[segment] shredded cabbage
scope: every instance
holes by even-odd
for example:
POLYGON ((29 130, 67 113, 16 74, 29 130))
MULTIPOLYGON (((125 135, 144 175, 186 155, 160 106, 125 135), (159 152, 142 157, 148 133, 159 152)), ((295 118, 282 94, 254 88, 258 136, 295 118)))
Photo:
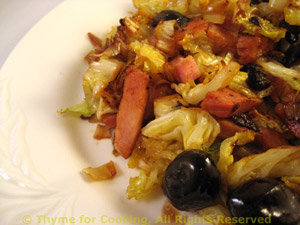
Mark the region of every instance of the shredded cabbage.
POLYGON ((250 157, 245 157, 231 165, 228 170, 227 182, 230 186, 235 187, 244 181, 253 178, 263 178, 268 177, 275 178, 287 176, 300 176, 300 146, 282 146, 280 147, 274 148, 262 153, 249 156, 250 157))
POLYGON ((215 140, 215 139, 220 132, 220 127, 216 120, 207 112, 199 108, 182 108, 169 113, 152 121, 145 126, 142 130, 142 135, 149 137, 162 140, 175 140, 183 143, 184 149, 197 149, 208 148, 215 140))
POLYGON ((201 102, 205 97, 208 92, 214 91, 225 87, 230 84, 230 83, 233 78, 238 72, 240 68, 239 64, 233 61, 231 61, 221 69, 209 83, 205 84, 199 83, 201 84, 195 85, 188 83, 172 84, 172 88, 173 88, 189 103, 195 105, 201 102))
POLYGON ((300 72, 296 70, 284 67, 284 66, 276 62, 270 61, 268 61, 264 58, 259 58, 256 63, 263 67, 263 69, 274 76, 282 79, 286 81, 293 89, 298 90, 300 89, 300 72))

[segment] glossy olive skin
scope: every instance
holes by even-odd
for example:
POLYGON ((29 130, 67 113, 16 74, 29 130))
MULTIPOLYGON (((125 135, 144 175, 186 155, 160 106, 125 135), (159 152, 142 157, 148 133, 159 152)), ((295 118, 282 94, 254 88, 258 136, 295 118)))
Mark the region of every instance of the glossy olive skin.
MULTIPOLYGON (((299 196, 281 182, 273 179, 255 178, 257 179, 252 179, 243 183, 229 194, 227 202, 227 206, 232 217, 249 217, 256 218, 263 217, 265 218, 270 217, 270 221, 265 220, 267 225, 271 220, 271 224, 282 225, 300 225, 300 200, 299 196)), ((248 221, 248 224, 262 224, 257 221, 252 223, 248 221)))
POLYGON ((166 10, 157 14, 155 18, 153 19, 152 26, 155 27, 159 24, 160 21, 176 20, 179 25, 181 26, 190 21, 191 20, 187 17, 178 12, 171 10, 166 10))
POLYGON ((207 207, 214 202, 219 192, 220 186, 220 175, 213 161, 206 152, 197 150, 189 150, 183 152, 176 157, 168 167, 166 171, 162 187, 164 193, 173 205, 176 208, 183 211, 192 211, 207 207))

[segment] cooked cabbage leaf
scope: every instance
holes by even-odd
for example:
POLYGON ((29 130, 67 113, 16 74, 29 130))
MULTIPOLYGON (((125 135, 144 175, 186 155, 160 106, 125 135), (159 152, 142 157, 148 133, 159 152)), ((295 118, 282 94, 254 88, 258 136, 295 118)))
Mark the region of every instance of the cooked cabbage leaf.
POLYGON ((271 149, 270 149, 263 153, 251 155, 249 157, 245 157, 231 165, 228 170, 228 174, 227 179, 229 186, 235 187, 244 181, 253 178, 263 178, 267 177, 276 178, 287 176, 300 176, 300 146, 283 146, 271 149))
POLYGON ((150 174, 147 174, 146 171, 142 170, 139 175, 139 176, 134 177, 130 177, 129 181, 129 185, 127 188, 126 195, 127 193, 127 198, 130 199, 134 198, 137 200, 142 198, 146 196, 152 192, 155 189, 161 186, 164 172, 163 174, 161 171, 165 171, 166 166, 162 168, 161 169, 162 166, 158 161, 152 168, 150 174))
POLYGON ((207 36, 205 31, 204 30, 200 30, 193 34, 187 33, 186 33, 183 39, 177 43, 181 44, 184 50, 189 51, 193 54, 199 52, 203 51, 208 53, 212 53, 212 43, 208 37, 207 36))
POLYGON ((82 102, 78 104, 65 109, 59 111, 59 113, 72 113, 84 116, 84 117, 88 117, 92 116, 95 112, 95 110, 89 107, 86 101, 82 101, 82 102))
POLYGON ((300 89, 300 72, 296 70, 289 68, 287 68, 280 64, 276 62, 270 61, 268 61, 264 58, 260 58, 256 61, 260 66, 264 67, 262 68, 269 73, 274 76, 282 79, 286 81, 293 89, 298 90, 300 89))
POLYGON ((222 67, 222 68, 209 83, 205 84, 201 83, 197 85, 195 85, 192 83, 186 82, 188 83, 172 84, 172 88, 174 88, 178 94, 179 93, 188 103, 196 105, 201 102, 205 97, 208 92, 214 91, 225 87, 230 84, 233 78, 238 72, 240 68, 239 64, 233 61, 231 61, 226 65, 222 67))
POLYGON ((288 129, 284 122, 275 115, 272 113, 268 114, 263 114, 261 113, 255 109, 249 112, 249 116, 252 118, 252 122, 258 127, 262 128, 263 127, 270 128, 282 134, 289 131, 288 130, 288 129))
POLYGON ((217 167, 221 174, 223 181, 223 182, 227 183, 228 175, 228 168, 233 164, 234 160, 233 155, 232 153, 235 145, 240 145, 238 146, 244 145, 254 140, 255 136, 255 135, 254 131, 248 130, 248 131, 236 133, 234 136, 226 139, 222 142, 220 148, 219 159, 217 163, 217 167))
POLYGON ((286 7, 288 8, 284 8, 284 13, 285 21, 291 25, 295 25, 300 26, 300 9, 293 7, 286 7))
POLYGON ((269 38, 275 41, 279 41, 280 39, 285 37, 286 30, 287 29, 274 26, 271 22, 256 15, 254 15, 255 8, 251 8, 247 10, 237 13, 236 18, 237 23, 243 25, 246 30, 249 34, 257 35, 260 34, 269 38))
POLYGON ((176 94, 172 95, 170 95, 158 98, 154 100, 154 114, 156 118, 163 116, 171 112, 180 108, 183 108, 184 106, 188 106, 188 104, 180 95, 176 94))
POLYGON ((106 87, 108 83, 114 79, 125 63, 116 59, 111 59, 104 55, 99 59, 101 60, 90 63, 89 67, 84 75, 83 80, 83 88, 85 96, 85 99, 89 107, 97 112, 98 119, 100 114, 104 113, 102 111, 108 112, 112 111, 105 104, 101 99, 100 93, 102 89, 106 87))
POLYGON ((211 53, 206 52, 202 51, 200 51, 192 57, 194 58, 194 59, 198 67, 201 74, 204 78, 202 83, 205 84, 211 81, 215 76, 222 68, 225 61, 225 64, 228 64, 229 62, 233 57, 233 56, 230 52, 225 55, 225 57, 217 56, 211 53))
POLYGON ((114 163, 111 161, 108 162, 99 166, 95 168, 93 167, 89 167, 85 168, 82 170, 83 174, 87 176, 90 179, 96 181, 100 181, 105 180, 112 179, 117 173, 114 163))
POLYGON ((170 20, 168 21, 164 21, 158 24, 155 28, 153 34, 153 36, 157 38, 157 41, 155 45, 157 49, 158 49, 165 53, 170 57, 174 56, 176 52, 176 50, 174 38, 175 30, 176 20, 170 20))
POLYGON ((158 13, 164 10, 173 10, 178 12, 182 14, 186 14, 188 10, 188 0, 147 0, 149 1, 141 0, 133 0, 134 7, 138 9, 142 12, 141 13, 151 17, 155 16, 158 13))
POLYGON ((167 167, 176 156, 181 153, 183 148, 182 144, 176 141, 168 141, 152 139, 152 138, 141 137, 138 142, 132 154, 129 159, 128 164, 129 168, 137 168, 142 170, 139 175, 135 177, 131 177, 129 181, 129 185, 127 188, 127 198, 130 199, 132 198, 139 199, 143 198, 162 185, 164 175, 167 167))
POLYGON ((152 121, 145 126, 142 130, 142 134, 145 136, 157 139, 166 140, 175 140, 183 143, 184 149, 197 149, 208 148, 215 140, 215 139, 220 132, 220 127, 216 120, 207 112, 199 108, 182 108, 169 113, 152 121))
POLYGON ((165 63, 165 58, 159 50, 148 44, 139 42, 140 41, 135 41, 130 44, 130 49, 132 49, 136 54, 135 65, 139 66, 137 67, 142 67, 144 71, 152 73, 159 73, 163 72, 164 68, 163 67, 165 63))

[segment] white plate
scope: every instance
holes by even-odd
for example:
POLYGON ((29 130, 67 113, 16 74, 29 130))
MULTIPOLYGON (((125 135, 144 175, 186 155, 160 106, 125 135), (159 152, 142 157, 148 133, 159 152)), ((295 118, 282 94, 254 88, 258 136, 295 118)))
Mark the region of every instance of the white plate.
POLYGON ((164 199, 160 191, 143 201, 127 200, 126 193, 129 177, 137 172, 127 169, 127 161, 120 157, 116 158, 112 155, 111 141, 96 142, 92 137, 96 125, 88 123, 77 118, 65 117, 58 114, 57 110, 78 103, 83 100, 82 77, 88 65, 82 59, 92 48, 87 38, 87 33, 91 32, 101 37, 114 25, 118 25, 119 19, 134 10, 130 0, 68 0, 61 4, 45 17, 25 36, 12 53, 0 72, 0 225, 37 224, 145 224, 145 217, 155 223, 156 218, 160 215, 164 199), (81 169, 90 166, 98 166, 112 159, 117 164, 118 175, 113 180, 101 182, 89 182, 81 174, 81 169))

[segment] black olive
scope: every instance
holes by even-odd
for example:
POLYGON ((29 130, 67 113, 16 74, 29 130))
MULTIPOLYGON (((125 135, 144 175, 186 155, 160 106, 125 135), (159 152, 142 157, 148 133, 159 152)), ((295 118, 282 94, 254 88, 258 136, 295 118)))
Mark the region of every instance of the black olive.
POLYGON ((263 2, 268 2, 268 0, 251 0, 250 5, 255 5, 259 4, 263 2))
POLYGON ((250 88, 256 91, 260 91, 265 89, 268 88, 271 84, 272 83, 268 80, 267 75, 259 65, 253 64, 249 64, 247 67, 248 73, 248 77, 246 81, 250 88))
POLYGON ((232 217, 249 218, 246 224, 265 224, 288 225, 300 225, 300 197, 281 182, 274 179, 256 178, 247 181, 228 194, 227 206, 232 217), (264 218, 265 223, 259 222, 257 218, 264 218))
POLYGON ((198 150, 189 150, 181 153, 173 160, 166 170, 162 188, 164 193, 168 198, 174 207, 180 210, 187 211, 191 211, 201 209, 213 204, 219 192, 220 186, 220 175, 216 167, 214 162, 206 152, 198 150))
POLYGON ((282 62, 286 67, 290 67, 297 63, 298 61, 299 63, 300 57, 300 44, 295 46, 294 46, 289 49, 286 53, 284 58, 282 62))
POLYGON ((232 121, 236 124, 240 126, 245 127, 252 130, 256 132, 260 131, 259 130, 255 124, 253 123, 251 119, 247 114, 243 113, 240 113, 233 115, 231 118, 232 121))
POLYGON ((284 38, 285 39, 281 39, 278 44, 278 48, 277 46, 278 51, 279 51, 285 54, 290 50, 293 46, 288 40, 284 38))
POLYGON ((249 21, 251 23, 259 27, 261 27, 261 25, 258 17, 256 16, 254 16, 250 18, 249 21))
POLYGON ((282 20, 280 23, 280 27, 286 28, 287 30, 295 34, 300 34, 300 27, 296 25, 292 25, 288 24, 285 20, 282 20))
POLYGON ((161 20, 167 21, 170 20, 177 20, 177 23, 181 26, 190 21, 191 20, 187 17, 178 12, 171 10, 166 10, 157 14, 155 18, 153 19, 152 26, 155 27, 158 25, 161 20))
POLYGON ((298 35, 289 31, 287 31, 286 34, 285 39, 289 42, 293 44, 297 42, 298 40, 298 35))
POLYGON ((300 139, 299 138, 295 138, 295 139, 288 140, 289 144, 295 146, 299 146, 300 144, 300 139))
POLYGON ((300 26, 296 26, 286 23, 284 20, 280 22, 280 26, 288 30, 286 32, 285 38, 283 38, 276 44, 275 49, 275 50, 283 53, 284 55, 282 58, 276 59, 286 67, 290 67, 294 65, 299 62, 300 58, 300 26))

